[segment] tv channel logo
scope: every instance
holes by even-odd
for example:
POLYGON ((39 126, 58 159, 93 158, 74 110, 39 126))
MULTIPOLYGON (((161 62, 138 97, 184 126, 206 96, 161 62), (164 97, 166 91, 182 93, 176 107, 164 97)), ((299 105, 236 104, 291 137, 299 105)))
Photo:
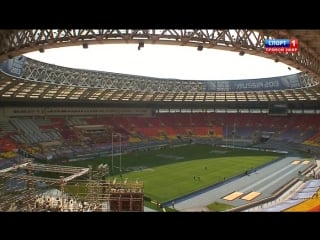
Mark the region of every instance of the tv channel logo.
POLYGON ((298 39, 266 39, 265 42, 265 52, 270 53, 297 53, 298 51, 299 42, 298 39))

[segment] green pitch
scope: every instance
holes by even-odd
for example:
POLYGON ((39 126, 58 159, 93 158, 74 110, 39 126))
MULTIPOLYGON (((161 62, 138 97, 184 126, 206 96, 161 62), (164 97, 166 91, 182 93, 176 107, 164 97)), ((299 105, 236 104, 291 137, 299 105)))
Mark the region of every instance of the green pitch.
MULTIPOLYGON (((282 155, 270 152, 253 151, 238 149, 214 147, 207 145, 189 145, 173 148, 167 148, 145 152, 137 152, 121 155, 121 162, 122 176, 119 171, 120 163, 120 156, 113 156, 113 172, 108 178, 113 179, 115 178, 124 180, 133 181, 138 179, 144 181, 144 189, 145 195, 155 201, 164 202, 193 192, 229 178, 244 173, 273 160, 274 160, 282 155)), ((111 157, 107 157, 94 160, 88 160, 71 163, 75 166, 85 166, 92 165, 94 170, 100 163, 107 163, 111 171, 112 165, 112 161, 111 157)))

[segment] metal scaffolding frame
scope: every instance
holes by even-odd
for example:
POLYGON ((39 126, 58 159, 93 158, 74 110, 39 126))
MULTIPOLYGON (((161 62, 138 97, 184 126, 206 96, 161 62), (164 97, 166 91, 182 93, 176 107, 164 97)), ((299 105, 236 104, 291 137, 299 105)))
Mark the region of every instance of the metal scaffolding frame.
POLYGON ((91 166, 86 168, 34 163, 31 159, 27 159, 24 163, 5 169, 0 170, 0 211, 26 211, 30 212, 37 211, 143 211, 144 207, 144 200, 143 181, 128 182, 126 178, 124 181, 115 179, 106 181, 106 177, 109 173, 109 169, 107 165, 99 164, 97 171, 93 171, 91 166), (46 172, 60 174, 57 178, 39 176, 39 172, 46 172), (40 183, 46 187, 39 187, 40 183), (87 179, 82 178, 87 175, 87 179), (52 190, 56 191, 52 195, 52 190))

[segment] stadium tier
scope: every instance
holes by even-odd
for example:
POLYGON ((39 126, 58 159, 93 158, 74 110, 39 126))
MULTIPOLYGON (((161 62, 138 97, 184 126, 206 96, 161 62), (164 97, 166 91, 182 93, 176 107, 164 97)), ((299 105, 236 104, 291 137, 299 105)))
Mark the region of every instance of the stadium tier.
MULTIPOLYGON (((45 158, 49 155, 50 159, 64 155, 75 157, 80 151, 88 153, 96 151, 110 150, 111 143, 120 142, 120 138, 114 136, 115 133, 121 135, 121 140, 128 148, 137 144, 143 144, 147 146, 150 142, 178 142, 194 140, 235 144, 250 145, 254 144, 264 146, 276 146, 278 141, 284 144, 299 144, 301 149, 320 146, 319 134, 320 130, 318 123, 320 119, 320 115, 314 114, 294 114, 286 116, 270 116, 266 114, 255 113, 157 113, 150 116, 106 116, 94 117, 89 112, 87 116, 68 116, 68 112, 64 110, 62 117, 51 116, 47 113, 41 116, 10 116, 2 119, 2 124, 8 127, 1 131, 2 151, 8 152, 22 150, 37 158, 45 158), (54 156, 51 155, 54 150, 54 156)), ((45 113, 45 108, 40 109, 45 113)), ((74 113, 71 108, 70 113, 74 113)))

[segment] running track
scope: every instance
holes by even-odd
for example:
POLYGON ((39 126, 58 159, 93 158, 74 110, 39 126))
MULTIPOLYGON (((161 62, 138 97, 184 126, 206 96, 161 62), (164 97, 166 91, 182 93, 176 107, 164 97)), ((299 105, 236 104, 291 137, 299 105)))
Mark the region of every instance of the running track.
POLYGON ((205 211, 207 205, 217 201, 218 202, 225 203, 236 207, 256 201, 257 201, 270 196, 279 188, 298 176, 299 171, 303 171, 310 166, 311 162, 305 161, 299 157, 286 157, 276 162, 247 175, 241 177, 229 182, 227 180, 225 184, 218 187, 194 196, 188 197, 175 201, 174 207, 179 211, 205 211), (240 192, 244 194, 234 200, 224 200, 223 198, 233 192, 240 192), (258 192, 260 195, 249 201, 240 198, 251 192, 258 192), (298 164, 291 164, 295 162, 298 164))

